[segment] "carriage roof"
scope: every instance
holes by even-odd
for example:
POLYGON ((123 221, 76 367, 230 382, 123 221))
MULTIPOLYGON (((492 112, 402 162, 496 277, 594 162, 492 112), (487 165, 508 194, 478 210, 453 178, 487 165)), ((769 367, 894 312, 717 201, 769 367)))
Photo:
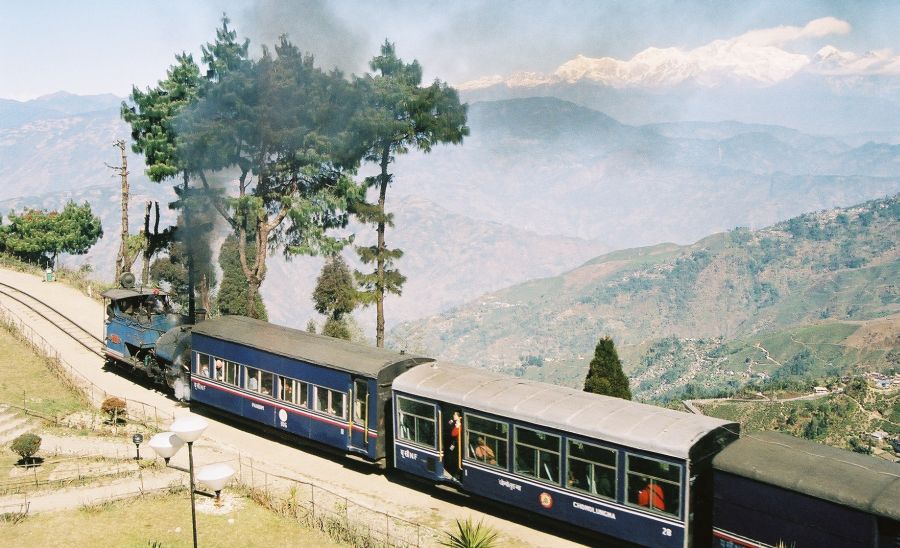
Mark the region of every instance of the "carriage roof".
POLYGON ((304 362, 377 378, 383 370, 399 366, 403 368, 426 362, 432 359, 353 343, 241 316, 223 316, 206 320, 194 326, 192 333, 238 344, 304 362))
POLYGON ((707 435, 719 429, 726 429, 736 433, 739 425, 727 421, 585 392, 571 388, 502 375, 494 372, 441 362, 415 368, 397 377, 394 382, 395 390, 484 412, 656 453, 686 459, 690 456, 692 448, 707 435))
POLYGON ((716 469, 860 510, 900 521, 900 466, 868 455, 863 455, 774 432, 763 432, 747 436, 735 442, 716 456, 713 463, 716 469))

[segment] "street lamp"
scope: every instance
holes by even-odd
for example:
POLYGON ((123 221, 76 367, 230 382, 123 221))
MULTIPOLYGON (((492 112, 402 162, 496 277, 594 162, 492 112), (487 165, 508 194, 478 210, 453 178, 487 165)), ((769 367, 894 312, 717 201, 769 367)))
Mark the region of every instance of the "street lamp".
POLYGON ((226 464, 220 463, 206 466, 200 469, 197 475, 198 482, 202 483, 215 492, 215 503, 217 507, 221 505, 220 493, 224 486, 235 472, 231 467, 226 464))
MULTIPOLYGON (((193 442, 199 439, 209 424, 205 419, 195 415, 186 415, 176 419, 170 426, 170 431, 154 435, 148 444, 168 465, 171 457, 187 442, 188 448, 192 520, 193 546, 197 548, 197 536, 195 494, 195 481, 192 448, 193 442)), ((229 465, 219 463, 203 467, 197 474, 197 480, 203 483, 215 492, 216 505, 220 505, 220 492, 229 479, 236 473, 229 465)), ((206 496, 213 497, 209 493, 198 492, 206 496)))
POLYGON ((176 419, 170 426, 170 430, 182 441, 188 444, 190 487, 192 518, 193 544, 194 548, 197 548, 197 534, 195 500, 195 488, 194 469, 192 451, 193 442, 200 438, 202 434, 210 424, 204 419, 195 415, 186 415, 176 419))
POLYGON ((164 459, 165 462, 168 466, 170 458, 182 447, 184 442, 177 435, 172 432, 163 432, 153 436, 148 443, 155 453, 164 459))
POLYGON ((168 464, 170 459, 180 448, 186 442, 188 446, 191 504, 192 518, 193 546, 197 547, 196 513, 195 504, 195 486, 192 448, 193 442, 200 438, 202 434, 209 424, 205 419, 195 415, 186 415, 176 419, 170 426, 170 431, 161 433, 152 437, 149 443, 150 447, 168 464))

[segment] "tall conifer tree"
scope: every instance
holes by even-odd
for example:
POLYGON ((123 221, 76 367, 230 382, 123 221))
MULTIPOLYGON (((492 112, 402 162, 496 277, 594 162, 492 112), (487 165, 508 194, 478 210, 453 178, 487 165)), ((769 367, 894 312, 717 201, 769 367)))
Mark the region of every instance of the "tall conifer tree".
POLYGON ((356 80, 366 103, 356 121, 356 129, 365 148, 364 160, 376 163, 380 169, 379 175, 366 178, 366 186, 377 189, 378 197, 377 203, 356 205, 355 214, 361 222, 376 225, 377 243, 372 246, 358 246, 357 251, 362 262, 376 265, 372 273, 355 272, 362 290, 361 297, 364 304, 376 304, 376 346, 384 347, 384 298, 387 293, 400 295, 405 278, 392 264, 403 255, 402 249, 388 249, 385 239, 386 228, 392 225, 393 215, 385 212, 386 192, 394 176, 387 170, 398 154, 405 154, 412 148, 428 153, 435 143, 459 144, 468 133, 466 104, 461 104, 456 90, 439 80, 426 87, 421 87, 422 69, 417 60, 407 64, 397 57, 394 44, 387 41, 381 46, 381 54, 371 59, 370 66, 375 73, 356 80))
POLYGON ((617 354, 613 340, 608 336, 601 339, 596 346, 594 357, 591 361, 584 385, 584 391, 593 393, 600 394, 631 400, 632 396, 630 391, 628 378, 623 371, 621 362, 617 354))

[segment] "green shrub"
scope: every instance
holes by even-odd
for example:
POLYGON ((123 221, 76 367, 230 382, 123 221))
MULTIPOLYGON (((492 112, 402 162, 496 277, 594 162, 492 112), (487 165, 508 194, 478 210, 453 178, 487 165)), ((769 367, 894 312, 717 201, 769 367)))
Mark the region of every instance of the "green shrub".
POLYGON ((109 415, 110 419, 115 420, 127 414, 127 408, 125 400, 116 396, 109 396, 101 403, 101 411, 109 415))
POLYGON ((10 446, 11 450, 20 456, 22 460, 27 462, 32 456, 38 452, 42 441, 40 437, 31 433, 26 433, 19 436, 13 440, 10 446))
POLYGON ((453 548, 490 548, 496 545, 498 533, 491 528, 484 525, 481 519, 477 524, 473 524, 471 518, 468 518, 463 522, 456 520, 457 529, 456 533, 446 532, 447 538, 441 541, 441 545, 453 548))

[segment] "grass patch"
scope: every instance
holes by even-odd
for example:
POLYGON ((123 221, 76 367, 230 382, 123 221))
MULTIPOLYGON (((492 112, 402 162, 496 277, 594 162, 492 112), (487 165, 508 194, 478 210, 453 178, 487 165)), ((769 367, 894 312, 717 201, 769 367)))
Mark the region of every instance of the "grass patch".
MULTIPOLYGON (((191 513, 187 493, 149 495, 134 499, 95 504, 77 509, 60 512, 32 515, 17 523, 0 521, 0 536, 6 546, 120 546, 143 547, 152 545, 171 546, 190 546, 192 542, 191 513)), ((243 499, 241 507, 228 514, 220 515, 197 514, 198 544, 205 546, 253 546, 270 547, 293 546, 343 546, 331 540, 322 532, 304 528, 296 521, 278 515, 247 499, 243 499)))
POLYGON ((49 370, 51 366, 45 359, 38 356, 23 342, 4 328, 0 326, 0 401, 24 407, 47 416, 62 416, 79 411, 91 409, 81 394, 67 386, 49 370))

